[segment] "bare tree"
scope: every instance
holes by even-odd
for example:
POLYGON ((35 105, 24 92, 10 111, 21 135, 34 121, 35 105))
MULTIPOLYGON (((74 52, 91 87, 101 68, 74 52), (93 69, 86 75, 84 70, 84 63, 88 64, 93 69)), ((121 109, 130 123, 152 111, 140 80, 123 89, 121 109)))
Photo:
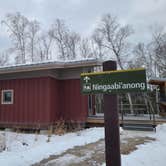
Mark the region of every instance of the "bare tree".
POLYGON ((162 31, 155 31, 153 34, 153 40, 151 45, 153 46, 153 58, 155 62, 158 72, 159 76, 164 77, 166 76, 166 34, 165 32, 161 30, 162 31))
POLYGON ((128 62, 128 68, 135 68, 146 67, 147 65, 147 46, 143 43, 138 43, 133 49, 132 53, 133 53, 132 59, 128 62))
POLYGON ((38 51, 40 56, 40 60, 42 61, 46 60, 50 60, 51 59, 50 55, 51 57, 51 52, 50 48, 51 50, 51 44, 52 46, 53 39, 49 34, 47 31, 46 33, 42 34, 39 39, 38 51))
POLYGON ((39 22, 35 20, 31 21, 28 22, 28 26, 27 35, 29 40, 28 43, 27 50, 28 48, 27 52, 29 53, 29 56, 31 60, 31 62, 34 62, 37 58, 38 54, 37 56, 36 48, 38 43, 38 37, 39 39, 38 33, 39 35, 40 26, 39 22))
POLYGON ((138 68, 142 67, 146 68, 147 78, 149 78, 155 75, 154 72, 155 68, 154 63, 152 56, 152 52, 153 53, 151 49, 151 45, 149 44, 139 43, 134 47, 133 52, 134 57, 132 59, 129 64, 129 68, 138 68))
POLYGON ((96 40, 101 50, 101 47, 106 48, 112 51, 113 55, 115 56, 119 66, 122 69, 124 69, 122 62, 122 57, 123 55, 124 57, 127 46, 128 46, 127 39, 132 33, 133 32, 131 27, 129 25, 123 26, 121 26, 118 22, 117 18, 108 14, 103 16, 101 22, 96 29, 95 32, 96 35, 101 36, 99 39, 100 40, 96 40))
POLYGON ((19 60, 15 63, 26 63, 26 45, 28 38, 27 30, 28 26, 28 19, 19 13, 18 12, 14 14, 8 14, 6 15, 6 19, 1 22, 8 28, 8 31, 13 43, 14 43, 14 48, 16 52, 17 50, 17 58, 15 59, 19 60), (19 55, 19 59, 18 57, 19 55))
POLYGON ((72 60, 75 59, 76 59, 77 53, 77 48, 79 44, 80 38, 79 34, 78 34, 74 32, 69 32, 71 33, 66 34, 65 41, 66 39, 65 43, 67 51, 67 58, 72 60))
POLYGON ((51 37, 55 40, 59 50, 59 58, 63 60, 71 59, 75 59, 77 54, 76 55, 78 45, 80 40, 80 36, 76 33, 75 32, 71 32, 66 26, 63 20, 57 19, 52 26, 52 27, 49 33, 51 37))
POLYGON ((146 44, 142 43, 138 43, 135 47, 133 53, 135 57, 132 59, 132 63, 130 63, 130 68, 133 64, 133 67, 145 67, 147 72, 147 77, 149 78, 153 77, 164 76, 166 73, 166 34, 161 27, 160 27, 155 28, 152 32, 152 40, 148 43, 146 44))
POLYGON ((66 58, 66 44, 65 46, 67 31, 68 33, 68 29, 67 29, 63 20, 57 19, 52 26, 52 27, 49 33, 51 37, 55 40, 58 46, 59 52, 59 58, 63 60, 67 59, 66 58))
POLYGON ((104 43, 103 42, 104 38, 103 40, 103 34, 97 30, 93 33, 92 38, 92 39, 96 45, 97 49, 97 51, 96 55, 97 53, 96 57, 103 58, 104 54, 104 49, 106 48, 103 48, 104 43))
POLYGON ((3 51, 5 52, 1 52, 0 55, 0 66, 4 66, 8 63, 9 59, 8 51, 3 51))
POLYGON ((85 58, 83 59, 93 58, 94 57, 94 53, 92 49, 91 42, 88 38, 83 38, 80 42, 80 48, 79 49, 81 57, 85 58))

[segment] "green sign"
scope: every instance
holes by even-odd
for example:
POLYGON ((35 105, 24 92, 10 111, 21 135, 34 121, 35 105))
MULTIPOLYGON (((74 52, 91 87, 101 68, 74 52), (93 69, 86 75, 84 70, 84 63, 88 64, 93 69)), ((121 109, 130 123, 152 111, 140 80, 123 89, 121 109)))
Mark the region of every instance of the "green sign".
POLYGON ((144 92, 147 90, 146 77, 146 73, 145 69, 134 69, 130 70, 126 70, 108 71, 104 72, 88 73, 82 73, 81 76, 81 85, 82 93, 85 94, 95 94, 99 93, 108 94, 112 93, 113 94, 119 93, 138 92, 144 92))

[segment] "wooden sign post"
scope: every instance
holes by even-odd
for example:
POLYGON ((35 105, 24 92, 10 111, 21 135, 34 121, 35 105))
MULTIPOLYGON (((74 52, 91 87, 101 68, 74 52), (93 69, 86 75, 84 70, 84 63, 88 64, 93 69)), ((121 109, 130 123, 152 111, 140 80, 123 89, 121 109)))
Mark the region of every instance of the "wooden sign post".
MULTIPOLYGON (((117 98, 117 94, 104 94, 104 113, 105 131, 105 152, 106 162, 106 166, 121 166, 120 147, 120 140, 119 127, 118 108, 117 98)), ((106 71, 111 70, 115 70, 117 69, 116 62, 114 61, 108 61, 103 63, 103 70, 106 71)))

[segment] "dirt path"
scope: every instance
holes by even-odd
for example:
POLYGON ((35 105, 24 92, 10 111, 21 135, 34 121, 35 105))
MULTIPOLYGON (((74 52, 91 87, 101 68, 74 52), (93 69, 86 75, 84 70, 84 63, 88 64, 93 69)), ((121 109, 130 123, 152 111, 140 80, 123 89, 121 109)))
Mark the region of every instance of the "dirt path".
MULTIPOLYGON (((60 155, 53 155, 51 156, 47 159, 42 160, 41 162, 33 165, 34 166, 101 166, 104 161, 104 153, 105 145, 104 140, 99 140, 99 141, 94 143, 88 144, 84 146, 75 147, 74 149, 70 149, 60 155)), ((128 154, 133 151, 137 149, 137 145, 145 143, 145 142, 154 141, 154 139, 149 137, 138 137, 134 138, 123 138, 123 140, 121 140, 121 154, 128 154)))

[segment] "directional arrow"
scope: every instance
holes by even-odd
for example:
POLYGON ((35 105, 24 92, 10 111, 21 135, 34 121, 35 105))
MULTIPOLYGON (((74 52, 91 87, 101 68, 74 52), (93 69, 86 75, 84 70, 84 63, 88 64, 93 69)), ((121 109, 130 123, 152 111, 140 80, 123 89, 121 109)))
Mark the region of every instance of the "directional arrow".
POLYGON ((84 80, 87 84, 90 79, 87 75, 84 79, 84 80))

